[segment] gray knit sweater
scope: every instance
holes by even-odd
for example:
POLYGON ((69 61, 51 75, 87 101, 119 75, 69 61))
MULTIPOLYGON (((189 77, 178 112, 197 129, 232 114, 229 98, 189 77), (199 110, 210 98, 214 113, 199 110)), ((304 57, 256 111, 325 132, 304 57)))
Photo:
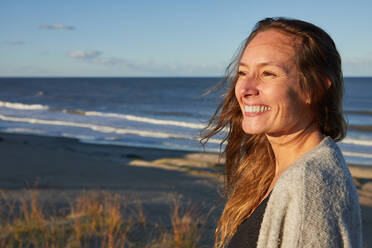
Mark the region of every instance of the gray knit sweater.
POLYGON ((360 209, 357 192, 352 178, 339 148, 331 138, 326 137, 317 147, 300 158, 280 176, 272 192, 266 208, 260 230, 257 246, 259 248, 268 248, 281 247, 285 248, 302 247, 336 248, 341 247, 362 247, 362 239, 360 209))

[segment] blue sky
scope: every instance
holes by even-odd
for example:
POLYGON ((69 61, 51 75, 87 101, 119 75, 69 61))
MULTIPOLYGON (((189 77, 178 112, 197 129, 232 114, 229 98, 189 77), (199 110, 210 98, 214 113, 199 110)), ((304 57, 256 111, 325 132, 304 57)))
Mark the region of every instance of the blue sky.
POLYGON ((221 76, 236 50, 258 20, 270 16, 283 16, 302 19, 313 23, 325 29, 334 39, 343 59, 344 76, 372 76, 372 19, 370 15, 372 8, 372 1, 321 1, 316 0, 300 1, 251 1, 215 0, 186 1, 168 0, 146 1, 142 0, 102 1, 67 0, 61 1, 47 0, 0 0, 0 76, 179 76, 221 76))

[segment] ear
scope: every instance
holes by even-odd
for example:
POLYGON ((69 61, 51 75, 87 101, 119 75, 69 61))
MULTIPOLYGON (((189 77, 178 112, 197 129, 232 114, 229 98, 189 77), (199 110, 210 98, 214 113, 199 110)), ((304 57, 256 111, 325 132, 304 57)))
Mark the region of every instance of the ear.
POLYGON ((303 95, 305 102, 306 105, 310 105, 312 102, 311 94, 308 92, 304 93, 303 95))
POLYGON ((326 80, 327 86, 326 84, 327 88, 328 90, 330 88, 332 84, 330 79, 328 79, 326 80))

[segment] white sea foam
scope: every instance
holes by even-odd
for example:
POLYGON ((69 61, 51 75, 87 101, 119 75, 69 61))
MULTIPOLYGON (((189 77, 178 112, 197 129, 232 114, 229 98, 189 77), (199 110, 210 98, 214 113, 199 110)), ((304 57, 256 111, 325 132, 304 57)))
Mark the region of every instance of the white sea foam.
POLYGON ((94 140, 97 139, 93 136, 83 135, 72 134, 68 133, 62 133, 61 135, 62 137, 71 138, 76 138, 80 140, 94 140))
POLYGON ((9 128, 5 129, 5 132, 14 133, 26 133, 41 134, 45 134, 45 131, 36 129, 26 128, 9 128))
POLYGON ((372 140, 364 140, 358 139, 346 138, 344 139, 343 139, 341 143, 357 145, 366 146, 372 146, 372 140))
MULTIPOLYGON (((158 119, 138 116, 115 113, 108 113, 92 111, 76 110, 70 110, 54 108, 45 105, 35 104, 28 104, 9 102, 0 101, 0 107, 3 107, 21 110, 45 110, 65 112, 73 114, 79 114, 89 116, 126 119, 130 121, 146 123, 158 125, 165 125, 183 127, 195 129, 200 129, 205 127, 205 125, 198 123, 158 119)), ((23 122, 53 125, 60 125, 82 127, 89 128, 93 130, 107 133, 132 134, 149 137, 171 138, 197 139, 187 135, 173 134, 158 132, 143 131, 131 129, 118 128, 107 126, 102 126, 85 123, 66 122, 62 121, 41 120, 29 118, 23 122)), ((345 138, 341 143, 365 146, 372 146, 372 140, 364 139, 345 138)), ((218 144, 222 141, 218 139, 210 139, 209 142, 218 144)), ((15 117, 10 117, 2 116, 5 118, 17 118, 15 117)), ((20 119, 26 119, 25 117, 20 119)))
POLYGON ((44 105, 36 104, 28 104, 16 103, 6 102, 0 101, 0 107, 3 107, 15 109, 32 110, 45 110, 49 109, 49 107, 44 105))
MULTIPOLYGON (((6 116, 0 114, 0 119, 6 121, 19 122, 35 124, 62 126, 85 128, 100 132, 107 133, 126 134, 139 135, 137 136, 147 137, 167 139, 174 138, 179 139, 198 140, 198 137, 162 132, 158 132, 143 130, 130 129, 99 125, 96 125, 88 123, 83 123, 63 121, 53 120, 46 120, 30 118, 16 117, 6 116)), ((25 128, 8 128, 5 132, 14 132, 46 134, 44 130, 25 128)), ((372 159, 372 154, 356 152, 343 151, 344 156, 358 157, 363 158, 372 159)), ((76 136, 76 134, 71 134, 63 133, 62 136, 67 137, 71 137, 78 138, 87 142, 94 142, 95 138, 92 136, 76 136)), ((342 142, 360 145, 363 141, 351 139, 346 139, 342 142)), ((220 139, 209 139, 208 143, 220 144, 222 140, 220 139)), ((363 145, 371 145, 369 141, 365 141, 363 145)))
POLYGON ((183 127, 195 129, 201 129, 205 127, 205 125, 199 123, 187 122, 169 120, 165 120, 152 118, 130 115, 115 113, 108 113, 92 111, 77 110, 73 110, 54 108, 44 105, 34 104, 32 105, 20 103, 4 102, 0 101, 0 107, 5 107, 14 109, 31 110, 43 110, 58 111, 66 113, 77 114, 88 116, 94 116, 103 117, 116 118, 125 119, 131 121, 146 123, 158 125, 166 125, 183 127))
POLYGON ((0 119, 7 121, 19 122, 37 124, 63 126, 86 128, 96 131, 104 133, 128 134, 138 135, 143 137, 164 138, 192 139, 193 140, 197 139, 197 137, 183 135, 163 132, 158 132, 143 130, 130 129, 113 127, 110 126, 96 125, 88 123, 83 123, 63 121, 53 120, 48 120, 29 118, 16 117, 6 116, 0 114, 0 119))
POLYGON ((167 120, 163 120, 151 118, 135 116, 133 115, 129 115, 113 113, 106 113, 91 111, 87 111, 89 112, 85 112, 85 115, 90 116, 99 116, 104 117, 119 118, 128 120, 132 121, 148 123, 159 125, 168 125, 184 127, 198 129, 204 128, 205 126, 206 125, 196 123, 186 122, 167 120))
POLYGON ((343 151, 343 153, 342 151, 343 155, 348 156, 358 157, 367 158, 371 158, 372 160, 372 154, 363 153, 355 152, 351 152, 343 151))

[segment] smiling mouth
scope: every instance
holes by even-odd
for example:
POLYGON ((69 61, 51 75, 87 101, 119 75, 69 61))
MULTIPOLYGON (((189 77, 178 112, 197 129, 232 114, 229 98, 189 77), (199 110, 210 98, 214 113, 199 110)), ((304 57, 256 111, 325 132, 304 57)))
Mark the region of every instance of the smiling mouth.
POLYGON ((263 113, 268 111, 271 110, 271 107, 261 105, 257 105, 249 106, 245 105, 244 108, 245 112, 251 114, 259 113, 263 113))

